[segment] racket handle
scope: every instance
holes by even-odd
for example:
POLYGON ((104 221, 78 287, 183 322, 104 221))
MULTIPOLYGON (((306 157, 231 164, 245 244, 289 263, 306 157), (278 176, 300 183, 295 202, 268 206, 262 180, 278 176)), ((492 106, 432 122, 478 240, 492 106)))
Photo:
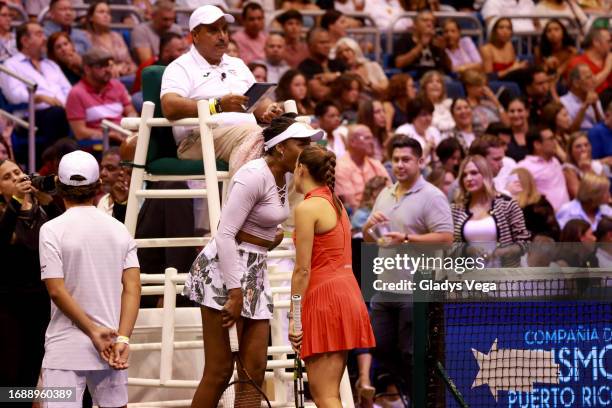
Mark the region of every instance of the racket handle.
POLYGON ((229 328, 229 336, 230 348, 232 353, 239 351, 239 342, 237 332, 236 323, 229 328))
POLYGON ((301 310, 301 296, 299 295, 293 295, 291 300, 292 304, 293 311, 294 329, 298 332, 302 331, 301 310))

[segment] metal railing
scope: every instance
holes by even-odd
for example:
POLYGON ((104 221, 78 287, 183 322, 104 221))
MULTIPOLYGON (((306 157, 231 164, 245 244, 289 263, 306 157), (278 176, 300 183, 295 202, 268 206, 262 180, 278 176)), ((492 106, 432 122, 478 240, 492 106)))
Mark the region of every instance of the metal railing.
MULTIPOLYGON (((8 120, 12 122, 16 125, 25 129, 29 129, 29 123, 25 121, 21 118, 10 113, 2 109, 0 109, 0 116, 1 116, 8 120)), ((35 129, 36 131, 36 126, 35 129)))
MULTIPOLYGON (((195 9, 193 8, 180 7, 176 7, 177 21, 179 16, 186 15, 188 18, 195 9)), ((236 23, 239 23, 242 13, 242 9, 235 8, 231 8, 225 11, 225 12, 232 15, 236 20, 236 23)))
MULTIPOLYGON (((479 46, 484 43, 484 29, 480 21, 475 13, 465 12, 433 12, 434 16, 439 20, 444 19, 453 19, 459 23, 462 21, 471 23, 474 27, 472 28, 461 28, 462 36, 477 37, 479 46)), ((391 22, 387 31, 386 48, 387 53, 392 54, 393 50, 394 34, 398 33, 394 29, 399 21, 409 18, 414 19, 418 13, 416 12, 406 12, 399 15, 391 22)))
MULTIPOLYGON (((177 24, 186 32, 189 30, 188 25, 188 21, 191 14, 195 9, 182 7, 176 7, 176 16, 177 14, 176 20, 177 24)), ((229 24, 229 31, 233 34, 241 28, 240 19, 241 19, 242 9, 231 8, 226 10, 226 13, 231 14, 235 19, 235 23, 229 24)))
MULTIPOLYGON (((142 10, 135 6, 127 5, 111 4, 109 7, 111 11, 111 17, 114 12, 121 12, 128 13, 136 18, 137 22, 139 23, 144 21, 144 17, 142 13, 142 10)), ((37 17, 37 21, 41 23, 46 19, 49 12, 49 7, 47 6, 41 10, 37 17)), ((119 23, 111 23, 111 29, 129 29, 133 27, 127 24, 119 23)), ((77 12, 86 12, 90 5, 73 5, 73 9, 77 12)))
POLYGON ((563 22, 567 22, 566 26, 570 35, 575 39, 577 48, 580 48, 581 36, 581 28, 579 23, 576 19, 565 14, 543 13, 533 13, 528 15, 512 14, 494 17, 487 25, 487 37, 490 37, 490 31, 499 19, 506 18, 511 20, 532 20, 534 27, 534 31, 518 32, 513 32, 513 40, 518 39, 526 38, 527 42, 527 51, 525 52, 523 41, 518 41, 517 54, 522 55, 528 54, 533 55, 534 38, 537 41, 543 30, 543 24, 538 27, 535 23, 540 20, 544 20, 557 19, 563 22))
POLYGON ((37 84, 34 82, 14 72, 2 65, 0 65, 0 72, 1 72, 14 78, 26 86, 28 93, 28 167, 28 171, 32 173, 36 171, 36 138, 35 115, 35 111, 34 94, 37 88, 37 84))
POLYGON ((110 140, 109 133, 111 129, 121 134, 126 137, 132 136, 132 132, 125 129, 113 122, 107 119, 103 119, 100 124, 103 131, 103 151, 107 151, 110 146, 110 140))

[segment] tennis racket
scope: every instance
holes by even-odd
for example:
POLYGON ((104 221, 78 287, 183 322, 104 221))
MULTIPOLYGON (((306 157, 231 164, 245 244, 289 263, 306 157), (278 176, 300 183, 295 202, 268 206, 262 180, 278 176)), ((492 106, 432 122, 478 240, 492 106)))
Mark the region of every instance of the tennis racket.
POLYGON ((445 383, 448 390, 453 396, 455 400, 461 408, 469 408, 468 404, 465 401, 461 393, 452 379, 447 373, 444 367, 439 360, 436 365, 436 369, 438 373, 442 378, 445 383))
POLYGON ((236 326, 235 324, 229 328, 229 337, 230 347, 232 354, 232 359, 236 364, 236 370, 238 375, 238 379, 234 381, 231 380, 222 394, 221 403, 223 408, 255 408, 266 407, 271 408, 271 404, 263 391, 255 382, 244 367, 239 354, 239 341, 238 339, 236 326))
MULTIPOLYGON (((304 393, 303 372, 303 368, 300 353, 297 351, 294 361, 294 388, 295 408, 304 408, 304 393)), ((293 309, 294 330, 298 332, 302 331, 301 312, 301 295, 293 295, 291 300, 293 309)))

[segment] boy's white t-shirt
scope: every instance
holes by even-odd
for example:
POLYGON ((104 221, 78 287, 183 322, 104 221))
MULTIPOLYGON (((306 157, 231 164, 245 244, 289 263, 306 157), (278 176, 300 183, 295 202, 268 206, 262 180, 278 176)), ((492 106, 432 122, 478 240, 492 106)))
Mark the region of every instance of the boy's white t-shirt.
MULTIPOLYGON (((41 227, 39 244, 41 271, 41 279, 63 278, 66 289, 75 301, 93 321, 96 325, 118 329, 121 309, 122 279, 123 271, 128 268, 139 267, 135 242, 123 224, 93 206, 78 206, 70 208, 62 215, 46 223, 41 227)), ((55 304, 51 301, 51 319, 46 332, 43 368, 71 370, 97 370, 110 368, 108 363, 101 358, 89 337, 76 326, 55 304)))

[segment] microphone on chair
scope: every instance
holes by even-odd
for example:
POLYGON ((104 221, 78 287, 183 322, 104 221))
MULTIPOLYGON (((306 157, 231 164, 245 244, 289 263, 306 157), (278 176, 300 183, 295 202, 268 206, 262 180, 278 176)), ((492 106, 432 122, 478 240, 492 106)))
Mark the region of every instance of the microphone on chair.
POLYGON ((226 79, 226 74, 227 73, 223 72, 222 71, 221 76, 222 81, 226 79))

